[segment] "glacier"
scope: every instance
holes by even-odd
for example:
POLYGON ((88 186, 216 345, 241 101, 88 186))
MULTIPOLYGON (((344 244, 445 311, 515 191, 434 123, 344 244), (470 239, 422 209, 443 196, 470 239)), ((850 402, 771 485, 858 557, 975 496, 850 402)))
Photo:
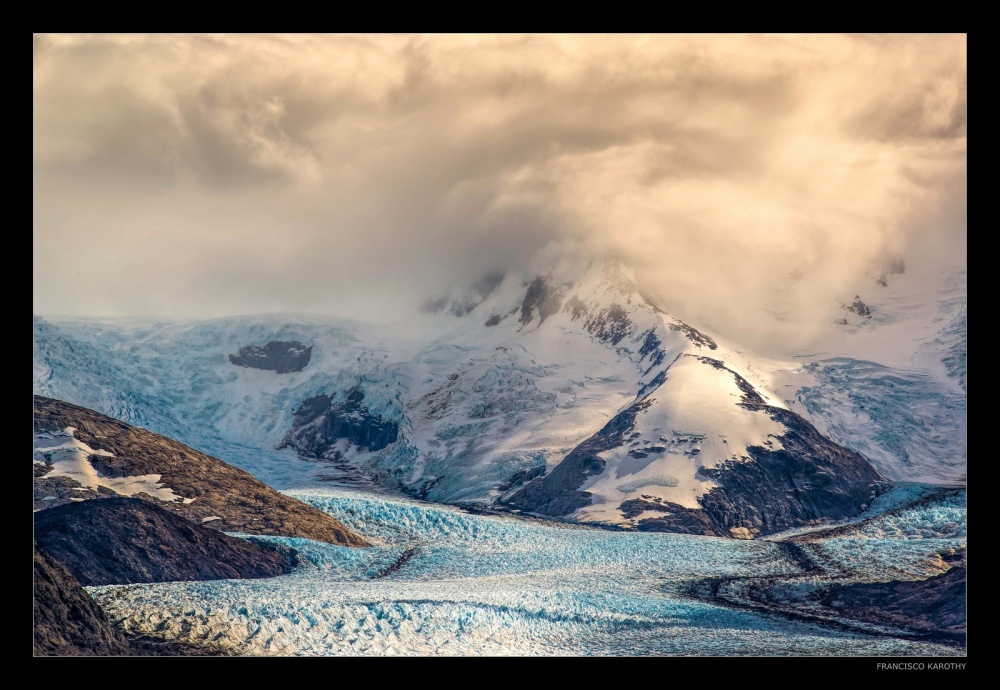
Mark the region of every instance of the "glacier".
MULTIPOLYGON (((297 548, 302 564, 290 575, 263 580, 197 582, 88 587, 112 620, 130 631, 194 643, 210 643, 236 654, 297 656, 332 655, 542 655, 546 656, 745 655, 947 656, 964 654, 963 647, 913 639, 876 626, 848 629, 707 602, 685 595, 692 583, 716 577, 796 577, 801 566, 787 556, 780 543, 666 534, 618 532, 502 516, 473 514, 451 507, 337 487, 288 492, 324 510, 377 544, 369 549, 346 549, 301 539, 267 538, 297 548)), ((875 530, 826 543, 831 560, 849 558, 854 580, 883 581, 887 559, 895 563, 891 575, 909 579, 924 578, 941 549, 965 547, 962 498, 891 515, 897 530, 875 530), (932 539, 909 531, 908 524, 937 529, 932 539)))

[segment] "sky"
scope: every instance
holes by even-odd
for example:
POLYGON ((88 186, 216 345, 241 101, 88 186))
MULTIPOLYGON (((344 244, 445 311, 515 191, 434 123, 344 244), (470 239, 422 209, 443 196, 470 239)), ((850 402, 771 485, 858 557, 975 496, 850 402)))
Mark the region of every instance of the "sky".
POLYGON ((573 273, 567 269, 610 254, 633 266, 643 288, 676 315, 738 340, 759 343, 814 324, 817 310, 870 288, 879 262, 903 256, 908 271, 936 273, 966 263, 967 39, 964 35, 106 35, 46 34, 33 36, 33 307, 35 314, 199 319, 247 313, 310 312, 381 322, 404 318, 430 298, 472 285, 488 273, 573 273))

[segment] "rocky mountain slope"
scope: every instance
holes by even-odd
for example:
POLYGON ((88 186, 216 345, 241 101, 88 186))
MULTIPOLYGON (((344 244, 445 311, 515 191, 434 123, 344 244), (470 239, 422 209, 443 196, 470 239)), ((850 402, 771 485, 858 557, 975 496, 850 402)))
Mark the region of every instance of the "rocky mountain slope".
POLYGON ((112 626, 82 585, 272 577, 290 572, 298 559, 290 548, 227 536, 223 531, 305 537, 338 545, 361 546, 367 543, 327 514, 269 488, 245 472, 177 442, 66 402, 36 396, 34 402, 34 655, 196 655, 220 653, 210 645, 192 649, 155 639, 125 635, 112 626))
POLYGON ((127 655, 131 649, 125 636, 111 624, 99 606, 64 566, 33 544, 33 563, 34 597, 33 611, 34 625, 33 651, 36 656, 127 655))
POLYGON ((366 542, 325 513, 270 488, 246 472, 174 440, 66 402, 34 396, 34 487, 36 511, 67 503, 90 499, 123 496, 140 496, 189 521, 219 531, 302 537, 348 546, 364 546, 366 542))
POLYGON ((210 656, 229 655, 229 651, 211 643, 187 644, 124 632, 112 624, 99 605, 64 566, 39 548, 36 542, 33 546, 33 576, 34 588, 33 611, 33 656, 210 656))
POLYGON ((135 583, 272 577, 290 572, 297 562, 293 552, 234 537, 190 522, 148 501, 131 498, 116 497, 103 500, 77 502, 34 513, 34 539, 44 551, 59 562, 83 585, 126 584, 135 583))

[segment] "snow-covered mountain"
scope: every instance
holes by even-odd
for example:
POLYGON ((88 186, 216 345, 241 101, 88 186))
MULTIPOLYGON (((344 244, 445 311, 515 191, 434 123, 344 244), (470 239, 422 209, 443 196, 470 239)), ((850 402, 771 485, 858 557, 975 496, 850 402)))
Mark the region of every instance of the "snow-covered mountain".
POLYGON ((37 393, 65 399, 201 446, 239 465, 239 448, 284 449, 276 456, 291 459, 297 453, 359 468, 377 481, 431 500, 489 505, 548 516, 637 528, 745 537, 863 510, 879 478, 953 478, 965 472, 964 282, 938 301, 905 295, 895 280, 874 287, 890 292, 863 298, 868 315, 852 311, 846 323, 830 322, 831 349, 776 359, 762 357, 672 317, 642 295, 627 267, 605 260, 571 282, 540 275, 527 281, 513 274, 477 284, 471 295, 442 301, 412 323, 392 328, 334 319, 284 315, 251 316, 192 323, 34 318, 34 388, 37 393), (229 357, 247 347, 266 348, 271 341, 313 348, 304 369, 280 373, 234 365, 229 357), (888 333, 910 348, 883 353, 859 343, 889 344, 888 333), (878 400, 878 411, 856 412, 868 398, 878 400))
POLYGON ((846 324, 835 324, 814 347, 791 354, 801 366, 787 366, 776 378, 784 380, 791 407, 810 419, 826 435, 868 457, 889 479, 965 484, 967 453, 967 275, 965 269, 953 269, 934 274, 903 272, 900 262, 895 273, 873 272, 871 283, 862 287, 870 314, 867 318, 847 313, 846 324))

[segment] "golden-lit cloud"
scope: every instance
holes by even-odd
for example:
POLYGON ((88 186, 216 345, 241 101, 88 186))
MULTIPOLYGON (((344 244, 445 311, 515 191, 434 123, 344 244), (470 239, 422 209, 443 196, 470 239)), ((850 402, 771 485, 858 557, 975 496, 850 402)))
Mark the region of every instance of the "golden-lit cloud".
POLYGON ((763 306, 781 294, 788 328, 803 327, 818 300, 855 290, 873 258, 901 252, 910 266, 965 262, 966 226, 966 37, 959 35, 548 35, 148 36, 39 35, 34 38, 33 138, 35 309, 41 313, 136 314, 193 317, 264 311, 320 311, 382 320, 406 312, 429 295, 473 282, 486 272, 546 270, 552 262, 613 252, 634 264, 647 287, 683 316, 753 340, 774 332, 763 306))

